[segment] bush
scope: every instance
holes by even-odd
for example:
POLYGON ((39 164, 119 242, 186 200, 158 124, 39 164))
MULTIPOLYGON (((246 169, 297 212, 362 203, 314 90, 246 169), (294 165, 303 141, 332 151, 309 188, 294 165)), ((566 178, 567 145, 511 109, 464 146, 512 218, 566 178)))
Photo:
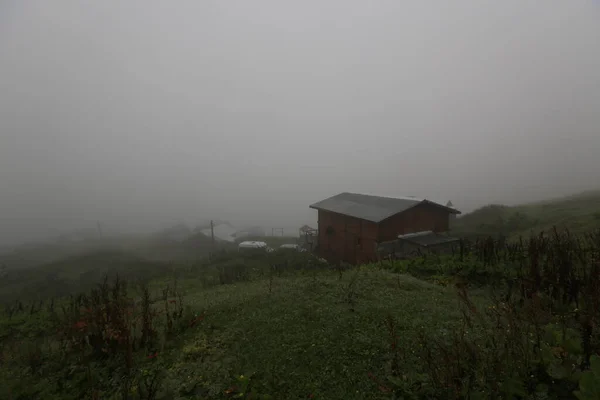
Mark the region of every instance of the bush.
MULTIPOLYGON (((420 368, 401 379, 394 372, 390 381, 396 395, 417 398, 429 398, 433 392, 437 398, 537 398, 552 399, 597 398, 600 388, 594 380, 600 370, 600 364, 597 357, 600 352, 600 322, 597 317, 600 313, 600 264, 597 258, 600 253, 600 233, 582 238, 556 232, 552 237, 532 237, 526 246, 521 246, 524 254, 511 250, 515 261, 520 260, 519 267, 506 274, 512 278, 484 307, 474 304, 469 297, 466 285, 456 285, 463 309, 462 320, 458 328, 446 335, 436 336, 428 332, 422 332, 419 343, 420 368)), ((392 346, 393 360, 406 355, 392 346)), ((462 268, 445 270, 452 273, 463 272, 462 268)))
MULTIPOLYGON (((76 398, 95 398, 117 396, 132 399, 156 399, 160 392, 164 378, 163 367, 156 366, 160 351, 172 337, 183 331, 200 323, 204 317, 192 314, 189 308, 184 307, 183 298, 176 285, 165 287, 159 296, 153 296, 146 285, 139 287, 140 297, 132 296, 134 287, 117 278, 110 283, 107 276, 103 282, 89 292, 58 300, 57 311, 50 307, 44 317, 52 322, 52 328, 46 327, 44 336, 39 338, 22 337, 18 342, 14 333, 10 340, 17 343, 8 348, 3 346, 0 355, 1 366, 16 375, 6 381, 9 385, 7 390, 22 394, 29 398, 64 398, 67 393, 76 398)), ((22 307, 13 313, 14 318, 30 313, 29 309, 22 307)))

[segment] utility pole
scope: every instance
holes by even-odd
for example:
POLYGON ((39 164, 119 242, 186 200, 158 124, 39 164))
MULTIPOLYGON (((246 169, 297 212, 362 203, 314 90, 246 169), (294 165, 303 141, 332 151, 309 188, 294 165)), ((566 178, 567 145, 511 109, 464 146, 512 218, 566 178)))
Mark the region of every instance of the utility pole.
POLYGON ((212 260, 214 256, 215 252, 215 247, 214 228, 214 224, 213 220, 210 221, 211 237, 211 250, 209 254, 209 260, 212 260))

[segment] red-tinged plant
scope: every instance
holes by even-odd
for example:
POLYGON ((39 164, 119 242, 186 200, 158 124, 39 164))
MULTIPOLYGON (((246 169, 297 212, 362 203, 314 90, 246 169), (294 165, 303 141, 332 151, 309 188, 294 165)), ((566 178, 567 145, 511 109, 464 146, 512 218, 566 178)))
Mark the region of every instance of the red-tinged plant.
POLYGON ((202 321, 204 321, 203 320, 205 316, 204 314, 201 315, 192 319, 189 325, 189 327, 193 327, 194 326, 198 323, 202 321))
POLYGON ((391 389, 379 381, 378 379, 373 373, 369 372, 368 371, 367 375, 371 381, 373 381, 377 386, 379 390, 383 393, 390 393, 391 391, 391 389))
POLYGON ((80 320, 81 321, 77 321, 74 325, 74 328, 78 330, 83 331, 88 325, 86 321, 80 320))
MULTIPOLYGON (((127 377, 132 382, 137 382, 140 398, 149 399, 156 398, 161 380, 160 374, 145 377, 141 380, 135 377, 134 360, 134 351, 140 346, 149 349, 154 349, 157 334, 155 325, 159 315, 165 315, 160 317, 170 332, 174 320, 179 320, 182 315, 182 294, 167 289, 163 292, 170 298, 164 298, 164 308, 161 313, 156 310, 148 288, 144 285, 142 289, 141 301, 137 303, 127 295, 127 285, 118 279, 110 283, 106 280, 87 295, 71 297, 66 305, 62 306, 63 316, 62 327, 59 331, 61 346, 64 356, 77 355, 78 362, 88 362, 95 359, 119 358, 123 360, 122 366, 118 372, 127 377), (178 296, 174 300, 171 296, 178 296)), ((147 360, 156 360, 159 352, 151 352, 145 356, 147 360)), ((90 385, 90 391, 96 390, 98 386, 90 385)), ((187 327, 187 319, 182 326, 187 327)), ((202 321, 202 315, 196 322, 202 321)))

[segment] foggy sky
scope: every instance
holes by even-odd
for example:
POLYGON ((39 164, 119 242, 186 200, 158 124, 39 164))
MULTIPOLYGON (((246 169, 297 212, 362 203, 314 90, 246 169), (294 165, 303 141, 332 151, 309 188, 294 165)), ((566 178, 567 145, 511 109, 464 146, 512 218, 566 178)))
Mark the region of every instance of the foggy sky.
POLYGON ((241 225, 296 226, 317 221, 309 204, 343 191, 395 194, 447 200, 465 212, 490 202, 512 204, 571 193, 600 186, 600 3, 592 0, 446 0, 430 1, 366 0, 296 1, 266 0, 238 1, 90 1, 4 0, 0 2, 0 242, 12 242, 94 224, 98 220, 114 230, 142 230, 173 222, 221 218, 241 225))

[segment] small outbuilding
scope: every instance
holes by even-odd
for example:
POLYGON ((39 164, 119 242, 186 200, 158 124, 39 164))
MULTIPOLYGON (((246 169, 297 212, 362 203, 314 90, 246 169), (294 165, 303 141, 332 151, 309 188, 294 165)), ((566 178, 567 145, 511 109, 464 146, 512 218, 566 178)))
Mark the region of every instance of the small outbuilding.
POLYGON ((378 257, 383 258, 393 258, 400 259, 411 258, 419 255, 428 253, 443 254, 451 253, 455 247, 459 245, 460 239, 443 234, 437 233, 430 231, 424 231, 401 235, 395 240, 379 243, 377 250, 378 257))

